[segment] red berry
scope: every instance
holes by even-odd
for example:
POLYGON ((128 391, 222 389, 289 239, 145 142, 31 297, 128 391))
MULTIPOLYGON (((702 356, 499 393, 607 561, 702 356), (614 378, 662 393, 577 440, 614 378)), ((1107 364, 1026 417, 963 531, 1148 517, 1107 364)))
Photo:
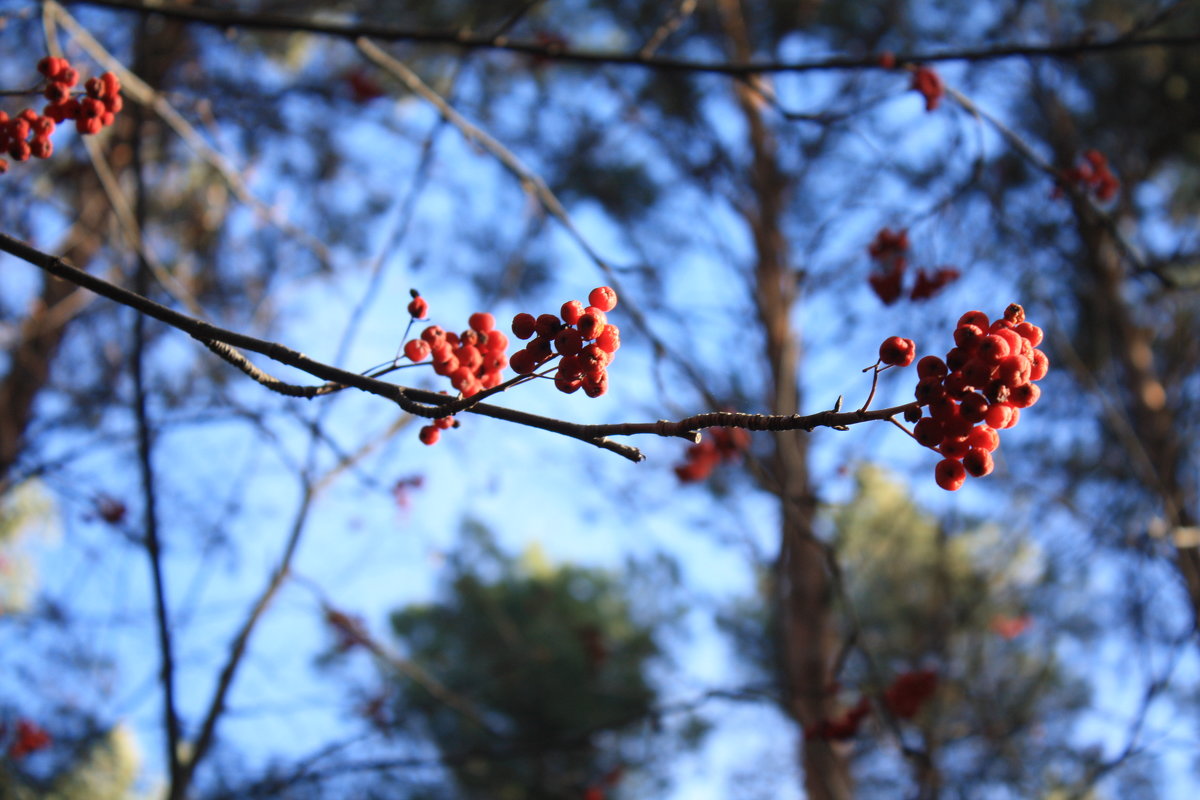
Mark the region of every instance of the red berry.
POLYGON ((985 416, 986 424, 992 428, 998 430, 1007 428, 1015 424, 1016 408, 1006 402, 990 405, 985 416))
POLYGON ((984 312, 977 310, 973 310, 967 312, 960 317, 956 327, 960 327, 964 325, 974 325, 983 330, 987 330, 989 326, 989 319, 984 312))
POLYGON ((618 299, 615 290, 610 287, 604 286, 593 289, 589 295, 589 304, 594 307, 606 313, 613 310, 617 304, 618 299))
POLYGON ((487 312, 477 312, 470 315, 469 320, 469 326, 472 330, 483 333, 489 332, 495 328, 495 319, 493 315, 487 312))
POLYGON ((985 331, 979 327, 971 324, 961 325, 953 332, 954 340, 957 347, 967 352, 972 353, 986 335, 985 331))
POLYGON ((1026 321, 1018 324, 1015 329, 1018 334, 1028 341, 1034 347, 1039 346, 1044 338, 1044 333, 1041 328, 1026 321))
POLYGON ((409 360, 415 363, 425 360, 430 354, 431 350, 428 342, 420 339, 414 339, 406 343, 404 347, 404 353, 409 360))
POLYGON ((940 378, 948 374, 948 367, 942 359, 933 355, 928 355, 920 359, 917 363, 917 373, 919 378, 936 377, 940 378))
POLYGON ((419 432, 419 440, 426 445, 433 445, 440 439, 440 431, 438 427, 434 425, 428 425, 421 428, 419 432))
POLYGON ((1019 355, 1011 355, 1001 359, 997 367, 997 378, 1005 385, 1012 389, 1029 382, 1031 374, 1031 365, 1029 360, 1019 355))
POLYGON ((576 355, 582 351, 584 343, 584 339, 581 333, 577 330, 573 328, 564 328, 555 338, 555 348, 557 352, 563 355, 576 355))
POLYGON ((511 328, 513 333, 518 339, 525 340, 534 335, 536 328, 536 319, 529 313, 522 312, 516 315, 513 319, 511 328))
POLYGON ((937 448, 946 457, 952 459, 962 459, 970 449, 967 440, 966 436, 949 435, 945 435, 937 448))
POLYGON ((1025 312, 1022 306, 1016 303, 1012 303, 1006 309, 1003 316, 1006 321, 1015 326, 1025 322, 1025 312))
POLYGON ((960 406, 960 414, 963 419, 973 424, 984 420, 988 407, 988 403, 984 397, 974 392, 969 392, 962 399, 960 406))
POLYGON ((454 417, 448 416, 435 419, 434 422, 435 427, 441 430, 449 429, 455 425, 454 417))
POLYGON ((608 323, 601 334, 596 339, 596 345, 607 352, 611 353, 615 353, 620 346, 620 335, 619 328, 615 325, 608 323))
POLYGON ((1014 388, 1011 392, 1009 402, 1017 408, 1027 408, 1035 404, 1039 398, 1042 390, 1035 384, 1031 382, 1014 388))
POLYGON ((940 422, 932 418, 927 418, 919 419, 914 428, 914 436, 919 443, 927 447, 936 447, 941 443, 943 436, 943 427, 940 422))
POLYGON ((947 458, 939 462, 935 468, 935 481, 942 488, 948 491, 957 491, 965 481, 966 471, 962 463, 955 459, 947 458))
POLYGON ((998 448, 999 444, 999 434, 995 429, 987 425, 979 425, 972 429, 967 438, 968 445, 973 449, 981 449, 990 452, 998 448))
POLYGON ((407 306, 408 312, 413 319, 426 319, 428 311, 428 302, 423 298, 419 296, 414 296, 407 306))
POLYGON ((1041 380, 1047 374, 1049 366, 1048 358, 1044 352, 1040 350, 1034 349, 1031 354, 1030 363, 1031 363, 1030 376, 1030 381, 1036 381, 1041 380))
POLYGON ((560 314, 564 322, 569 325, 573 325, 577 324, 585 309, 583 303, 577 300, 572 300, 564 303, 560 310, 560 314))
POLYGON ((585 340, 593 340, 603 332, 607 324, 607 318, 604 311, 594 306, 589 306, 577 324, 578 329, 583 336, 585 340))
POLYGON ((486 340, 483 344, 486 349, 495 353, 504 353, 508 347, 509 341, 506 335, 498 329, 493 329, 488 331, 486 340))
POLYGON ((552 314, 540 314, 536 320, 536 333, 541 337, 548 339, 552 339, 562 327, 562 323, 558 317, 552 314))
POLYGON ((965 470, 974 477, 981 477, 985 476, 993 471, 994 465, 993 459, 991 454, 988 450, 981 448, 972 448, 963 456, 962 463, 965 470))
POLYGON ((915 343, 909 339, 894 336, 888 338, 879 347, 879 358, 885 364, 902 367, 906 367, 912 363, 915 357, 915 343))
POLYGON ((557 389, 562 392, 569 394, 573 393, 579 389, 583 383, 582 377, 572 375, 564 372, 561 370, 555 375, 554 382, 557 389))
POLYGON ((602 370, 598 372, 590 372, 585 375, 582 382, 582 387, 587 396, 593 398, 601 396, 607 391, 608 385, 608 380, 607 373, 602 370))
POLYGON ((510 358, 509 365, 513 371, 520 375, 528 375, 533 373, 537 366, 537 362, 531 353, 525 348, 514 353, 510 358))

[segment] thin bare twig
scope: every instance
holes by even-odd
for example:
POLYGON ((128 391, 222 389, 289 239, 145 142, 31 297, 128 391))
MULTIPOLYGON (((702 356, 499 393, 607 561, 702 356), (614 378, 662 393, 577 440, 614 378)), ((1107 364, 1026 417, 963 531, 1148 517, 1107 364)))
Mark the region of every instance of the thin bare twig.
MULTIPOLYGON (((88 5, 148 13, 226 29, 237 28, 301 32, 352 40, 363 37, 392 42, 402 41, 447 46, 463 50, 493 50, 514 52, 549 60, 583 65, 638 68, 668 72, 703 73, 743 76, 753 74, 879 68, 878 55, 840 55, 797 61, 716 62, 657 56, 644 57, 638 52, 629 53, 574 50, 538 42, 521 42, 460 31, 412 29, 373 23, 320 21, 313 18, 169 4, 151 4, 134 0, 88 0, 88 5)), ((1016 57, 1029 58, 1073 59, 1079 56, 1153 47, 1194 48, 1200 41, 1200 31, 1177 34, 1130 37, 1125 33, 1097 40, 1084 35, 1062 42, 1038 43, 1014 43, 896 54, 896 65, 957 61, 982 62, 1016 57)))

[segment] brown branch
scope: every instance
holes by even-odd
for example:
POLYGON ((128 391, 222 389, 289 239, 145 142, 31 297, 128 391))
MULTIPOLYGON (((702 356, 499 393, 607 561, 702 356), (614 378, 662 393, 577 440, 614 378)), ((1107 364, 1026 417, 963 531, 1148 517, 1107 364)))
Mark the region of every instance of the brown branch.
POLYGON ((426 418, 437 418, 465 412, 486 416, 571 437, 618 454, 636 462, 645 458, 638 448, 608 440, 607 436, 648 434, 697 440, 696 432, 704 428, 723 426, 768 431, 811 431, 818 427, 838 428, 870 421, 885 420, 918 406, 916 402, 888 409, 841 412, 830 410, 807 415, 791 414, 767 415, 732 412, 712 412, 671 421, 582 425, 479 402, 483 399, 529 380, 528 376, 517 376, 495 387, 468 398, 458 398, 386 382, 319 362, 281 344, 231 331, 188 316, 72 266, 13 237, 0 232, 0 249, 56 276, 155 318, 192 336, 269 389, 289 396, 314 397, 348 386, 389 399, 409 413, 426 418), (236 348, 258 353, 327 381, 321 386, 300 386, 283 382, 254 366, 236 348))
MULTIPOLYGON (((191 6, 149 4, 132 0, 87 0, 86 5, 149 13, 200 24, 222 27, 309 33, 353 40, 363 37, 392 42, 401 41, 446 46, 462 50, 497 50, 523 54, 546 60, 583 65, 628 67, 669 72, 704 73, 738 76, 767 73, 791 73, 880 67, 877 54, 859 56, 843 55, 798 61, 715 62, 639 54, 576 50, 534 42, 522 42, 459 31, 435 31, 359 22, 329 22, 289 15, 232 11, 191 6)), ((1084 36, 1057 43, 1012 43, 981 47, 896 54, 896 65, 954 61, 982 62, 1016 57, 1070 59, 1080 56, 1151 47, 1195 47, 1200 41, 1200 32, 1181 34, 1130 37, 1126 32, 1100 40, 1084 36)))

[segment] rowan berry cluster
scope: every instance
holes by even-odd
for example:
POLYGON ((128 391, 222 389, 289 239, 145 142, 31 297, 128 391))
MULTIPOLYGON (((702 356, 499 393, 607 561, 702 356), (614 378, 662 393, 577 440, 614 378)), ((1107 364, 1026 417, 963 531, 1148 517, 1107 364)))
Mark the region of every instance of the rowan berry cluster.
MULTIPOLYGON (((938 674, 929 668, 900 673, 883 692, 880 698, 881 704, 886 711, 897 719, 912 719, 935 693, 938 683, 938 674)), ((856 704, 835 717, 822 719, 805 727, 805 739, 847 740, 855 736, 861 723, 872 712, 868 696, 862 695, 856 704)))
MULTIPOLYGON (((30 107, 11 119, 6 112, 0 111, 0 151, 16 161, 23 162, 31 157, 48 158, 54 151, 50 138, 57 126, 67 120, 74 120, 76 129, 80 134, 95 134, 113 122, 115 116, 123 107, 119 79, 111 72, 86 80, 82 94, 72 91, 79 82, 80 75, 65 58, 45 57, 38 62, 37 69, 47 81, 41 93, 49 102, 40 115, 30 107)), ((0 157, 0 174, 8 170, 8 161, 0 157)))
POLYGON ((720 463, 738 459, 749 448, 750 438, 748 431, 741 428, 714 427, 708 430, 708 435, 699 442, 690 446, 685 453, 685 463, 674 466, 674 473, 683 484, 704 481, 720 463))
MULTIPOLYGON (((446 330, 436 324, 426 327, 419 336, 406 342, 402 349, 404 356, 414 364, 430 361, 436 374, 449 378, 452 386, 464 397, 469 397, 483 390, 492 388, 502 383, 502 371, 508 364, 507 354, 508 338, 502 331, 495 329, 495 316, 486 312, 477 312, 470 315, 467 329, 458 334, 446 330)), ((421 427, 419 439, 428 446, 439 441, 441 431, 457 426, 457 421, 449 416, 434 420, 432 424, 421 427)), ((427 318, 429 303, 414 290, 406 309, 413 320, 427 318)))
POLYGON ((588 306, 575 299, 563 304, 558 315, 548 313, 537 316, 524 312, 516 315, 512 323, 512 331, 517 338, 530 341, 523 349, 513 353, 509 364, 518 375, 534 375, 539 368, 556 358, 560 360, 552 375, 556 388, 565 393, 573 393, 581 388, 590 397, 602 396, 608 389, 607 368, 620 344, 620 332, 617 326, 608 322, 607 315, 617 304, 617 294, 611 287, 597 287, 590 292, 588 306))
POLYGON ((1114 197, 1121 183, 1112 173, 1104 154, 1094 149, 1089 149, 1083 155, 1083 161, 1077 166, 1064 170, 1052 196, 1059 197, 1062 193, 1062 184, 1074 184, 1086 191, 1091 191, 1098 201, 1106 202, 1114 197))
MULTIPOLYGON (((884 227, 877 233, 875 239, 868 245, 868 254, 879 268, 868 276, 868 281, 873 291, 885 305, 890 305, 898 300, 904 292, 903 279, 908 266, 909 239, 905 228, 895 232, 884 227)), ((921 268, 917 270, 915 282, 909 292, 909 299, 916 301, 930 298, 948 284, 960 277, 960 272, 951 266, 928 270, 921 268)))
POLYGON ((926 112, 931 112, 936 109, 945 93, 944 84, 939 74, 931 68, 924 66, 919 66, 913 71, 911 88, 924 96, 926 112))
POLYGON ((955 345, 943 359, 929 354, 917 362, 918 383, 914 394, 920 406, 928 409, 929 416, 915 419, 914 439, 944 456, 935 469, 936 483, 950 492, 961 488, 968 474, 979 478, 993 471, 993 453, 999 445, 999 431, 1017 425, 1021 410, 1035 405, 1041 393, 1035 383, 1046 375, 1050 364, 1044 352, 1036 348, 1043 340, 1042 329, 1026 321, 1023 307, 1014 303, 1007 308, 1002 318, 991 322, 982 311, 969 311, 959 319, 954 335, 955 345))

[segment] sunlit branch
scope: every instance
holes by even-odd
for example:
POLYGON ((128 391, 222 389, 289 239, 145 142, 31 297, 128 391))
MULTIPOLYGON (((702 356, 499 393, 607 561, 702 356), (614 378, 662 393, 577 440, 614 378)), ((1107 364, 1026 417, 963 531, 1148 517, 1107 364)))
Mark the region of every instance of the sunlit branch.
POLYGON ((430 419, 467 412, 569 436, 640 462, 645 456, 635 447, 611 441, 608 436, 645 434, 697 440, 700 429, 722 426, 767 431, 801 430, 811 431, 818 427, 840 428, 869 421, 884 420, 917 407, 915 402, 888 409, 841 412, 830 410, 807 415, 766 415, 731 412, 712 412, 672 421, 583 425, 483 403, 479 400, 526 381, 527 376, 517 376, 474 397, 460 398, 385 382, 314 360, 281 344, 231 331, 188 316, 72 266, 1 232, 0 249, 66 280, 161 321, 191 335, 269 389, 291 396, 310 397, 334 391, 334 385, 349 386, 386 398, 412 414, 430 419), (246 349, 325 380, 324 386, 306 387, 285 383, 256 368, 234 348, 246 349))

